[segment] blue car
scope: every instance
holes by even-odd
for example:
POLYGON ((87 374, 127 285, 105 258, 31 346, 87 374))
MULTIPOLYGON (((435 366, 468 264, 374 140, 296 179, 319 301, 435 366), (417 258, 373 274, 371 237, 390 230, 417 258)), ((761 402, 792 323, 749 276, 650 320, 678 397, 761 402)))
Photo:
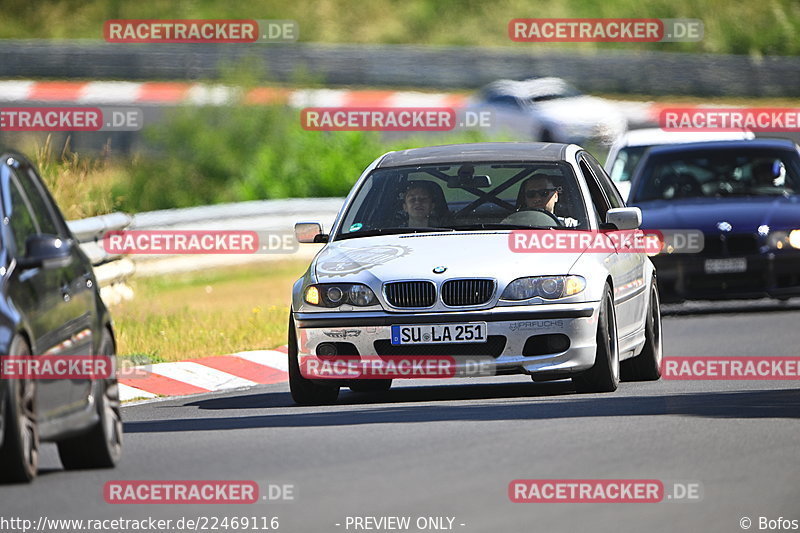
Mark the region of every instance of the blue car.
POLYGON ((641 207, 644 229, 682 229, 701 230, 704 236, 703 250, 699 253, 662 253, 652 258, 659 274, 659 283, 663 301, 760 298, 771 297, 783 300, 800 295, 800 152, 797 144, 785 139, 755 139, 751 140, 707 142, 654 147, 646 153, 633 178, 629 205, 641 207))

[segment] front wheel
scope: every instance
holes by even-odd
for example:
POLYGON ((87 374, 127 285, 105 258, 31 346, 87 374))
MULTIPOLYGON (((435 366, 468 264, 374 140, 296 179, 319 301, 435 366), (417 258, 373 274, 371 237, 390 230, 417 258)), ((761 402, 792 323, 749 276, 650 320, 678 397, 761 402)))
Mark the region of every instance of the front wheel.
POLYGON ((340 390, 340 386, 333 386, 319 385, 303 377, 299 367, 297 342, 295 328, 292 316, 290 313, 288 328, 288 359, 290 392, 293 399, 298 405, 317 405, 332 404, 337 400, 340 390))
MULTIPOLYGON (((38 469, 40 440, 37 422, 36 389, 34 380, 30 378, 8 379, 7 396, 5 400, 5 414, 3 443, 0 447, 0 482, 30 482, 36 477, 38 469)), ((30 349, 24 339, 17 337, 13 339, 9 352, 11 356, 21 357, 30 356, 30 349)))
POLYGON ((661 318, 659 295, 655 280, 652 285, 649 305, 645 328, 645 343, 641 353, 637 356, 622 363, 622 376, 627 381, 654 381, 660 379, 661 375, 662 351, 661 318))
POLYGON ((620 368, 617 333, 615 313, 611 288, 606 284, 605 294, 600 307, 596 337, 597 344, 595 362, 592 368, 585 372, 572 378, 573 383, 577 391, 583 393, 612 392, 617 389, 620 379, 620 368))
MULTIPOLYGON (((58 452, 63 466, 66 470, 100 468, 113 468, 121 458, 123 431, 123 425, 120 410, 119 390, 115 375, 105 379, 100 379, 93 383, 99 421, 89 431, 57 442, 58 452)), ((104 329, 100 350, 100 355, 115 356, 114 342, 110 332, 104 329)))

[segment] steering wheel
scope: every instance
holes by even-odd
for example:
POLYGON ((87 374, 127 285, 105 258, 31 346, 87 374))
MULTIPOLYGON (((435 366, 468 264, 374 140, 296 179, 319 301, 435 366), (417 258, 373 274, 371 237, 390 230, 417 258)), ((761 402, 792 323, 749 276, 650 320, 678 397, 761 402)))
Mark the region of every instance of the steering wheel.
POLYGON ((511 214, 502 221, 503 224, 513 224, 533 226, 541 226, 552 227, 554 222, 555 227, 564 227, 564 224, 560 221, 556 215, 544 209, 536 208, 528 208, 511 214))

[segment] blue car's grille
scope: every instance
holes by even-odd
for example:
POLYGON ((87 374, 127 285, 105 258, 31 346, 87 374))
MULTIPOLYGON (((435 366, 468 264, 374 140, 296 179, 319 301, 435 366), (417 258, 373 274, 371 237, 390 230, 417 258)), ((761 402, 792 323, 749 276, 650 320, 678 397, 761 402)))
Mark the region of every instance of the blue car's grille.
POLYGON ((713 235, 705 235, 704 249, 701 254, 708 256, 743 256, 759 253, 759 244, 756 236, 752 234, 733 234, 713 235))
POLYGON ((426 281, 403 281, 388 283, 385 287, 385 295, 390 305, 400 308, 423 308, 433 306, 436 300, 436 287, 432 282, 426 281))

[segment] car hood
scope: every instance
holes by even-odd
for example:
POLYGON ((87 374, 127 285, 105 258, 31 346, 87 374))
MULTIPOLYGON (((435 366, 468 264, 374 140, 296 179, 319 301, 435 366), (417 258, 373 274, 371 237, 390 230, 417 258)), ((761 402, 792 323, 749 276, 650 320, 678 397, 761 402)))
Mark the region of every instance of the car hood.
POLYGON ((699 198, 672 200, 663 200, 631 204, 641 208, 643 220, 642 227, 648 229, 697 229, 707 233, 718 233, 717 223, 728 222, 733 233, 756 233, 758 226, 767 225, 772 230, 786 230, 800 227, 800 196, 780 197, 699 198))
POLYGON ((319 282, 345 282, 356 281, 366 283, 394 280, 425 279, 445 279, 465 277, 485 277, 508 281, 524 276, 568 274, 581 253, 519 253, 510 251, 508 243, 509 231, 488 232, 464 232, 366 237, 349 239, 330 243, 320 252, 315 262, 315 274, 319 282), (434 267, 446 267, 445 271, 439 275, 433 272, 434 267))

